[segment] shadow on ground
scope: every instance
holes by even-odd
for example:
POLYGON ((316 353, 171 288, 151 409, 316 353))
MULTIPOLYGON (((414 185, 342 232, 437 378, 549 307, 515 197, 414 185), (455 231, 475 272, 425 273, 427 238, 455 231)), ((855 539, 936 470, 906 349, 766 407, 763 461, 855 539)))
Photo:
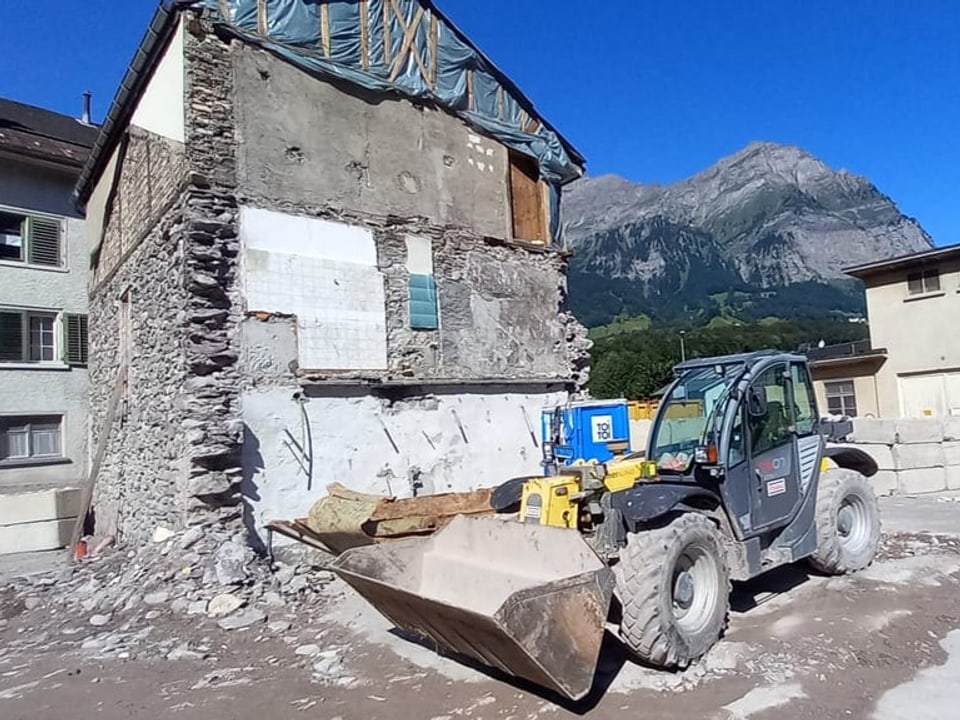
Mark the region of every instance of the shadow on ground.
MULTIPOLYGON (((578 715, 585 715, 594 709, 603 698, 626 663, 633 662, 665 674, 672 674, 676 672, 648 666, 637 660, 623 644, 616 635, 609 631, 605 632, 592 687, 587 696, 578 701, 574 701, 536 685, 482 664, 472 658, 442 650, 432 641, 394 628, 390 632, 397 637, 413 643, 472 669, 492 679, 541 698, 578 715)), ((772 598, 791 591, 805 584, 813 575, 805 565, 797 564, 775 569, 748 582, 734 583, 731 598, 731 611, 740 614, 747 614, 772 598)), ((620 610, 619 603, 614 599, 610 613, 610 621, 615 624, 619 620, 620 610)))

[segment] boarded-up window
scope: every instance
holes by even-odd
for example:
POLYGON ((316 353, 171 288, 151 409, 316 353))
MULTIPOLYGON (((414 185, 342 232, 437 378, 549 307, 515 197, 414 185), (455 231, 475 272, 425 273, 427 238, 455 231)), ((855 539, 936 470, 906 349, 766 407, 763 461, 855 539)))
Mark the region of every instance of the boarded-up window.
POLYGON ((515 153, 510 153, 510 187, 513 233, 514 239, 529 242, 544 244, 549 243, 545 187, 540 180, 538 166, 532 158, 515 153))

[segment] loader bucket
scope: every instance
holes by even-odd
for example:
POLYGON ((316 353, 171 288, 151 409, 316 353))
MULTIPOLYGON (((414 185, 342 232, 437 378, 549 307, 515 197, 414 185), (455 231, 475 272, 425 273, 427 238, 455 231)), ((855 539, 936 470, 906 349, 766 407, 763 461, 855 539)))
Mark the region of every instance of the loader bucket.
POLYGON ((412 539, 348 550, 335 561, 331 568, 397 628, 434 641, 438 646, 577 700, 591 689, 614 584, 613 572, 593 551, 577 531, 488 517, 458 516, 439 532, 426 539, 412 539))

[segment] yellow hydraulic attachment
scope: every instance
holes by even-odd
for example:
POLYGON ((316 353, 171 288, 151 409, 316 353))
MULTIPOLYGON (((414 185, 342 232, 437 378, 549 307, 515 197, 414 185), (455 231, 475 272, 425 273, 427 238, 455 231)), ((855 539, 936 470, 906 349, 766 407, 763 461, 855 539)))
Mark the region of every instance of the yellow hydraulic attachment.
POLYGON ((529 478, 523 486, 521 498, 520 518, 523 523, 573 529, 580 528, 581 509, 583 501, 604 492, 615 492, 630 489, 639 482, 649 482, 657 479, 657 464, 640 457, 615 456, 614 460, 604 463, 579 461, 561 471, 559 475, 529 478))

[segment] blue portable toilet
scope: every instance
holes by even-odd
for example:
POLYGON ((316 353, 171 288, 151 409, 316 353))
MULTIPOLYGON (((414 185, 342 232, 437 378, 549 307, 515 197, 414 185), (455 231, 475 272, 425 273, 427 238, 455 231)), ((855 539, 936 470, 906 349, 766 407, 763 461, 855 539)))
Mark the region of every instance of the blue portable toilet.
POLYGON ((616 442, 627 442, 629 451, 630 434, 628 405, 626 399, 584 401, 543 409, 542 414, 542 440, 546 448, 552 444, 552 454, 561 464, 568 465, 577 460, 594 460, 604 463, 614 457, 606 444, 616 442))

